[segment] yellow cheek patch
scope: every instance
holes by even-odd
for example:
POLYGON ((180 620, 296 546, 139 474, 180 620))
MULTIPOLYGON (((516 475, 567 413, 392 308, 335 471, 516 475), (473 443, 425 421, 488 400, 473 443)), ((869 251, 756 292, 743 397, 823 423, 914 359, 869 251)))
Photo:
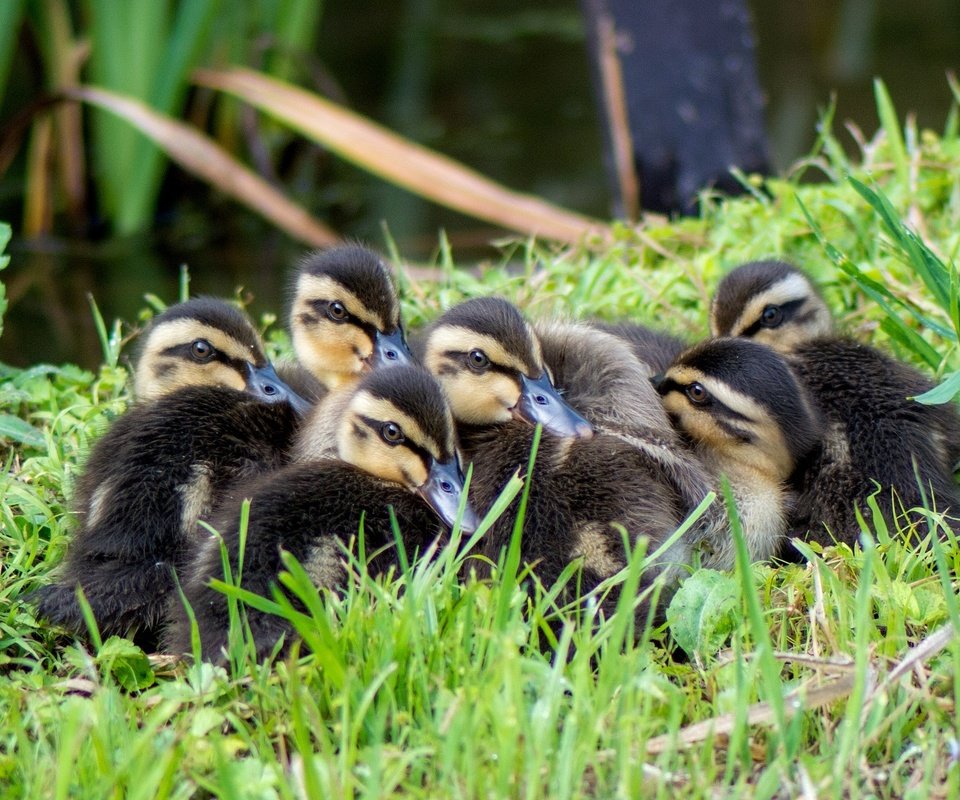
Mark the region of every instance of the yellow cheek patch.
POLYGON ((334 388, 353 376, 361 375, 366 361, 373 354, 373 343, 363 330, 351 324, 338 324, 325 318, 307 328, 298 322, 292 326, 293 346, 298 359, 309 372, 329 388, 334 388))
POLYGON ((316 313, 312 303, 318 301, 340 301, 352 316, 383 331, 391 330, 397 326, 399 318, 399 307, 395 303, 385 317, 376 310, 371 309, 359 299, 357 295, 329 276, 304 273, 298 279, 294 305, 294 316, 303 312, 316 313))
POLYGON ((142 400, 151 400, 178 389, 193 385, 220 385, 241 389, 245 388, 245 377, 216 359, 203 364, 194 361, 187 356, 167 355, 165 351, 178 346, 188 345, 198 339, 205 339, 216 349, 231 359, 255 364, 264 357, 255 349, 239 342, 219 329, 188 318, 182 318, 159 324, 150 331, 145 348, 137 365, 135 376, 135 395, 142 400))
POLYGON ((213 386, 229 388, 244 391, 246 387, 246 378, 227 365, 217 361, 201 364, 174 357, 162 357, 146 364, 143 358, 138 366, 135 382, 135 394, 138 401, 151 401, 181 389, 197 386, 213 386))
POLYGON ((459 372, 436 375, 448 399, 454 418, 462 423, 482 425, 503 423, 513 418, 511 410, 520 399, 520 391, 518 383, 508 376, 499 372, 474 373, 463 366, 459 372))
POLYGON ((424 484, 428 476, 428 471, 420 457, 404 445, 389 445, 381 437, 377 431, 369 426, 355 411, 351 410, 342 420, 338 433, 338 456, 344 461, 353 465, 378 478, 396 483, 412 490, 424 484))

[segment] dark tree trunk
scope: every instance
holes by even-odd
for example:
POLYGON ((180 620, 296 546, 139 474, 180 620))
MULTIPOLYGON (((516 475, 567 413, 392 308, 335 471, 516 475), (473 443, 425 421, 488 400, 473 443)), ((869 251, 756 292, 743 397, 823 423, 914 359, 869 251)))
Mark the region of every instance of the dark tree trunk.
POLYGON ((641 206, 651 211, 695 213, 698 191, 711 186, 733 194, 740 191, 740 185, 729 173, 731 166, 747 172, 768 172, 767 146, 763 120, 763 96, 757 78, 751 23, 745 0, 669 0, 582 0, 604 132, 606 165, 615 189, 615 214, 632 217, 631 179, 625 172, 635 166, 641 206), (623 158, 625 150, 633 155, 630 165, 623 158))

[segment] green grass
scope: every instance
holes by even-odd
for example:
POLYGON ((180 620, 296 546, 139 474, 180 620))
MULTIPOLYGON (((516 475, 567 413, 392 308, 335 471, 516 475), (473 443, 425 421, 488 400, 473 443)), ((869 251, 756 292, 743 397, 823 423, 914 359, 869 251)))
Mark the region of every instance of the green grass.
MULTIPOLYGON (((524 566, 508 552, 492 582, 461 581, 465 556, 450 548, 431 561, 415 560, 390 576, 370 577, 361 559, 352 561, 354 577, 342 598, 315 589, 291 561, 287 584, 309 611, 297 615, 279 596, 252 600, 292 617, 305 642, 299 653, 270 667, 251 662, 241 635, 228 669, 146 658, 131 643, 115 638, 93 645, 68 639, 36 620, 23 598, 60 562, 71 528, 68 497, 84 453, 127 402, 122 367, 104 366, 96 376, 71 367, 0 371, 5 413, 21 425, 2 429, 6 467, 0 509, 0 780, 5 797, 519 797, 948 797, 960 792, 957 703, 960 692, 960 644, 941 629, 960 625, 955 579, 960 553, 953 537, 906 540, 876 516, 864 520, 864 548, 808 549, 808 566, 747 565, 742 546, 733 575, 694 574, 684 590, 698 620, 677 637, 694 651, 687 658, 667 630, 632 633, 635 617, 627 600, 606 620, 589 603, 580 611, 564 606, 558 587, 529 586, 524 566)), ((713 206, 700 218, 639 234, 626 230, 603 254, 509 244, 505 261, 478 276, 453 270, 449 251, 437 255, 445 277, 436 285, 404 283, 406 318, 416 325, 465 296, 500 291, 536 315, 631 317, 695 338, 706 332, 706 299, 724 269, 751 258, 781 256, 795 260, 816 276, 846 330, 942 376, 958 371, 954 280, 929 290, 927 252, 902 239, 846 172, 887 199, 897 221, 906 220, 950 275, 960 238, 960 142, 953 124, 942 137, 907 130, 895 148, 881 135, 851 162, 825 127, 809 165, 832 179, 818 186, 799 186, 795 177, 767 181, 764 192, 713 206), (889 313, 864 292, 877 284, 890 293, 889 313)), ((106 359, 115 366, 121 331, 100 324, 106 359)), ((642 549, 618 580, 635 587, 642 549)))

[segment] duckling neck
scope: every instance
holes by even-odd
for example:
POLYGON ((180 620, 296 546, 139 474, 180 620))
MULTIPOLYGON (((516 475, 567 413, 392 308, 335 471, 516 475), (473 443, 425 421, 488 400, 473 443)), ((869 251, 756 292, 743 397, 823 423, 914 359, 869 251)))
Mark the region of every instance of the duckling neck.
POLYGON ((352 395, 352 385, 348 385, 337 390, 331 390, 312 410, 302 426, 292 451, 291 459, 295 462, 308 462, 328 458, 337 458, 337 429, 352 395))
MULTIPOLYGON (((777 473, 764 468, 763 462, 751 463, 738 459, 710 457, 706 454, 704 459, 715 474, 725 476, 729 482, 751 562, 766 560, 777 554, 787 529, 787 494, 783 483, 777 473)), ((705 560, 705 565, 718 569, 732 569, 735 563, 735 546, 730 529, 722 531, 720 542, 715 542, 711 553, 705 560)))
POLYGON ((313 374, 330 392, 351 388, 357 384, 360 376, 355 374, 330 371, 321 371, 317 370, 313 374))

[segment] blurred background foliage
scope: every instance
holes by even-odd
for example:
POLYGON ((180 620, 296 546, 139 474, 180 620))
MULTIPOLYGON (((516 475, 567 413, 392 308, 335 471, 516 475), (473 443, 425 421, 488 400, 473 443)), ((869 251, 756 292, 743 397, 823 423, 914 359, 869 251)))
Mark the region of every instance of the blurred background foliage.
MULTIPOLYGON (((383 244, 385 224, 404 257, 431 259, 443 228, 461 263, 492 254, 489 243, 505 231, 435 204, 379 179, 236 100, 190 81, 195 69, 241 64, 309 89, 506 185, 593 217, 608 217, 609 203, 578 0, 530 0, 520 6, 508 0, 405 0, 388 4, 371 0, 1 0, 0 13, 0 218, 13 223, 12 264, 4 274, 10 306, 8 331, 0 344, 0 361, 23 364, 41 359, 96 364, 100 352, 84 295, 93 291, 106 317, 134 318, 146 291, 174 299, 180 263, 189 262, 195 291, 231 294, 238 285, 257 298, 257 310, 280 310, 287 270, 303 245, 174 165, 127 123, 85 104, 43 105, 45 99, 79 84, 94 84, 137 99, 206 133, 229 153, 340 234, 383 244)), ((783 170, 813 147, 818 116, 835 90, 837 128, 849 119, 869 137, 879 125, 870 77, 883 74, 897 109, 916 113, 917 128, 941 128, 951 96, 943 73, 956 65, 960 6, 950 0, 931 0, 922 7, 902 0, 822 0, 801 4, 752 0, 761 82, 768 95, 768 125, 775 167, 783 170)), ((837 140, 851 154, 861 149, 856 137, 838 133, 837 140)))

